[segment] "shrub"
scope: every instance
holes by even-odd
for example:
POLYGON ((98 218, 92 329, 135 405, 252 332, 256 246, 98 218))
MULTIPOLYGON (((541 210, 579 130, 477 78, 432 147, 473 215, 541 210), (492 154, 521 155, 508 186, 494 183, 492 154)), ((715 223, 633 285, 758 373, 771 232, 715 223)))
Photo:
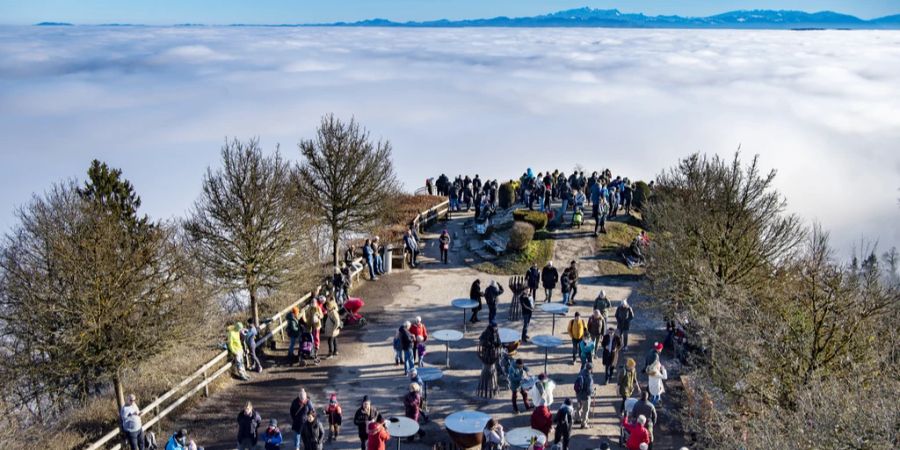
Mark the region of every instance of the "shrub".
POLYGON ((648 201, 652 193, 651 189, 647 183, 643 181, 636 181, 633 185, 633 206, 639 209, 642 208, 644 204, 648 201))
POLYGON ((525 209, 518 209, 513 212, 514 220, 529 223, 537 230, 545 229, 547 225, 548 221, 546 213, 525 209))
POLYGON ((507 249, 519 252, 525 249, 533 239, 535 231, 534 227, 531 224, 523 222, 517 222, 513 225, 507 245, 507 249))
POLYGON ((499 188, 498 199, 500 208, 508 208, 514 204, 516 200, 516 189, 515 185, 511 182, 507 182, 500 185, 499 188))
POLYGON ((533 239, 536 241, 540 241, 545 240, 552 239, 552 234, 549 230, 545 229, 540 229, 542 230, 536 230, 533 239))

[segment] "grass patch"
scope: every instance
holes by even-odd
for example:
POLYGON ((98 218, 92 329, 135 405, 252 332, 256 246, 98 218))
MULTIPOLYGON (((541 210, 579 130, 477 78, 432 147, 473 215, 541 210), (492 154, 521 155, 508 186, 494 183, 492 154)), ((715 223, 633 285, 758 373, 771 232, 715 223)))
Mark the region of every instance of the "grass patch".
POLYGON ((507 253, 499 257, 493 261, 487 261, 474 265, 475 269, 488 274, 495 275, 524 275, 533 262, 540 267, 544 266, 552 257, 554 249, 555 243, 552 239, 545 239, 543 240, 534 240, 528 244, 527 248, 523 252, 515 253, 507 253))
POLYGON ((623 221, 608 221, 606 225, 607 233, 599 235, 595 240, 597 251, 597 266, 600 276, 643 275, 645 271, 643 267, 629 268, 619 253, 628 249, 633 239, 643 230, 640 226, 640 220, 629 216, 623 221))

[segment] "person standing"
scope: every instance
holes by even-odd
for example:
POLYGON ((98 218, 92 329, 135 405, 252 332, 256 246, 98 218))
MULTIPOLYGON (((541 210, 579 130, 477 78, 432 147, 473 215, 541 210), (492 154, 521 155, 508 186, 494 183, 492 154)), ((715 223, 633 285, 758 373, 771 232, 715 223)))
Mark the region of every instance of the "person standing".
POLYGON ((304 450, 323 450, 325 437, 325 431, 323 426, 317 417, 315 410, 311 410, 307 413, 306 420, 303 424, 301 431, 302 440, 304 446, 304 450))
POLYGON ((629 305, 627 299, 624 299, 616 310, 615 315, 617 323, 617 327, 622 337, 622 350, 626 350, 628 347, 628 340, 630 325, 635 316, 633 310, 629 305))
POLYGON ((237 440, 238 444, 237 448, 240 450, 251 450, 255 449, 258 441, 258 430, 262 422, 261 416, 255 411, 251 402, 247 402, 243 410, 238 414, 237 419, 238 429, 237 440))
POLYGON ((329 403, 325 410, 329 425, 329 436, 328 440, 332 441, 338 438, 342 422, 342 418, 343 416, 341 407, 337 400, 337 393, 332 393, 329 399, 329 403))
POLYGON ((482 298, 484 294, 481 287, 480 279, 476 279, 472 284, 470 288, 470 299, 475 301, 479 304, 472 309, 472 314, 470 320, 471 323, 477 323, 479 320, 477 316, 478 312, 482 309, 482 298))
MULTIPOLYGON (((422 402, 421 389, 420 385, 416 383, 410 383, 408 392, 405 396, 403 400, 405 416, 419 424, 421 416, 421 406, 422 402)), ((408 439, 409 442, 413 441, 414 436, 409 436, 408 439)), ((420 437, 423 433, 420 429, 419 433, 420 437)))
POLYGON ((534 406, 529 403, 528 394, 522 386, 523 381, 528 377, 528 370, 522 359, 516 359, 515 364, 510 366, 507 374, 510 388, 514 414, 519 414, 517 399, 518 394, 521 393, 525 410, 531 410, 534 406))
POLYGON ((644 364, 642 368, 642 372, 649 373, 649 368, 654 364, 658 364, 660 361, 660 354, 664 347, 662 343, 658 342, 654 342, 654 343, 650 350, 647 354, 645 358, 644 364))
POLYGON ((558 444, 562 441, 562 450, 568 450, 573 423, 572 405, 572 400, 567 398, 557 412, 554 420, 555 428, 554 444, 558 444))
POLYGON ((244 342, 245 342, 249 360, 248 369, 261 373, 263 369, 257 353, 257 339, 259 336, 259 330, 253 318, 249 318, 248 321, 248 329, 244 336, 244 342))
POLYGON ((337 339, 343 326, 343 323, 339 311, 338 304, 333 299, 326 302, 326 311, 323 328, 322 332, 328 341, 328 349, 329 351, 327 359, 338 356, 338 348, 337 339))
POLYGON ((283 437, 277 421, 274 417, 269 421, 269 425, 263 434, 264 450, 280 450, 283 441, 283 437))
POLYGON ((370 239, 366 239, 364 243, 362 251, 363 253, 363 259, 365 260, 368 270, 369 276, 371 281, 377 281, 375 262, 375 257, 371 241, 370 239))
POLYGON ((484 292, 484 297, 489 309, 489 322, 495 322, 497 310, 498 297, 504 293, 503 287, 492 279, 488 287, 484 292))
POLYGON ((553 420, 548 405, 542 404, 537 406, 532 413, 530 420, 530 424, 531 428, 541 431, 545 435, 547 439, 549 439, 549 435, 553 425, 553 420))
POLYGON ((592 373, 592 363, 587 363, 582 368, 576 379, 574 386, 575 394, 578 401, 578 407, 576 411, 576 420, 580 422, 582 430, 590 426, 590 410, 594 385, 592 373))
POLYGON ((414 338, 410 331, 411 325, 410 321, 405 321, 398 330, 399 332, 399 345, 403 356, 404 364, 404 375, 408 375, 413 368, 415 364, 412 353, 412 349, 414 345, 414 338))
POLYGON ((595 221, 594 234, 595 238, 600 233, 608 233, 605 226, 609 209, 608 204, 605 198, 601 196, 596 203, 592 206, 593 217, 595 221))
POLYGON ((545 302, 550 302, 552 299, 552 292, 559 280, 559 274, 557 269, 553 266, 553 262, 549 261, 546 266, 542 269, 541 276, 543 287, 545 291, 545 302))
POLYGON ((667 379, 667 372, 664 366, 658 362, 657 362, 646 369, 649 377, 648 382, 648 390, 650 393, 650 400, 654 405, 658 405, 665 390, 663 381, 667 379))
POLYGON ((569 289, 568 304, 571 306, 575 304, 575 299, 578 292, 578 284, 579 276, 577 268, 576 261, 571 261, 569 266, 564 272, 563 277, 568 278, 569 282, 569 289))
POLYGON ((374 258, 375 264, 375 271, 377 275, 382 275, 385 273, 384 266, 384 247, 380 243, 380 236, 375 236, 372 242, 372 253, 374 258))
POLYGON ((409 229, 403 239, 406 251, 409 253, 410 259, 410 264, 413 269, 417 266, 417 257, 419 250, 417 239, 414 237, 412 229, 409 229))
POLYGON ((599 310, 603 317, 604 322, 608 327, 608 309, 612 306, 605 292, 605 290, 601 290, 597 298, 595 299, 593 307, 594 310, 599 310))
POLYGON ((294 352, 295 345, 299 344, 301 337, 301 317, 299 308, 296 306, 291 309, 291 312, 286 315, 286 328, 290 341, 288 355, 288 363, 291 364, 294 360, 295 357, 294 352))
POLYGON ((576 311, 573 319, 570 320, 567 328, 567 332, 570 336, 572 343, 572 365, 574 365, 578 356, 580 343, 587 331, 587 326, 585 322, 580 316, 580 312, 576 311))
POLYGON ((604 384, 609 383, 613 376, 621 347, 621 338, 619 332, 615 331, 611 327, 607 327, 607 332, 600 343, 603 349, 602 360, 605 370, 605 379, 604 384))
POLYGON ((523 321, 523 325, 521 339, 523 342, 527 342, 530 338, 528 334, 528 327, 531 320, 535 305, 533 297, 529 296, 525 291, 519 294, 519 299, 523 321))
POLYGON ((144 450, 144 439, 142 427, 141 413, 136 401, 136 396, 133 394, 129 394, 125 403, 120 410, 120 428, 131 450, 144 450))
POLYGON ((606 324, 600 310, 596 309, 595 308, 587 323, 588 333, 593 344, 595 354, 599 354, 602 350, 601 340, 603 335, 605 334, 606 324))
MULTIPOLYGON (((303 441, 301 433, 309 413, 314 410, 312 403, 309 399, 305 389, 301 389, 297 397, 292 402, 290 408, 290 416, 292 420, 292 430, 295 434, 294 439, 295 450, 299 450, 303 441)), ((307 447, 303 450, 315 450, 307 447)))
POLYGON ((620 410, 624 412, 625 403, 626 399, 630 397, 635 390, 639 393, 642 391, 637 379, 636 368, 635 369, 636 363, 631 357, 626 360, 626 366, 624 371, 619 375, 618 384, 618 393, 622 400, 620 410))
POLYGON ((229 357, 233 364, 233 368, 232 372, 235 377, 245 381, 249 380, 250 378, 245 369, 244 360, 244 352, 241 333, 243 329, 243 324, 239 322, 235 324, 227 327, 227 349, 229 357))
POLYGON ((490 418, 483 431, 485 450, 503 450, 506 446, 505 433, 501 424, 496 419, 490 418))
POLYGON ((644 390, 641 394, 640 401, 636 402, 631 411, 631 417, 645 416, 647 419, 645 426, 649 435, 651 446, 654 439, 653 432, 653 428, 658 418, 656 408, 649 400, 649 392, 644 390))
POLYGON ((417 316, 414 323, 411 326, 409 330, 414 338, 415 344, 413 348, 413 353, 414 361, 421 367, 423 363, 422 359, 424 355, 425 344, 428 338, 428 331, 420 316, 417 316), (421 351, 419 350, 421 345, 421 351))
POLYGON ((554 402, 554 391, 556 386, 555 382, 548 377, 545 373, 541 373, 538 377, 538 380, 531 389, 530 395, 534 398, 534 402, 539 405, 543 404, 549 407, 554 402))
POLYGON ((569 299, 571 292, 571 286, 570 279, 568 276, 568 268, 566 268, 560 278, 560 285, 562 297, 561 303, 565 305, 571 305, 569 299))
POLYGON ((354 414, 354 425, 356 425, 358 430, 358 436, 361 442, 361 450, 366 450, 366 446, 369 436, 367 429, 369 423, 373 422, 379 414, 376 408, 372 406, 368 396, 367 395, 362 398, 361 405, 354 414))
POLYGON ((385 450, 385 443, 390 440, 391 436, 385 425, 385 420, 381 414, 378 414, 375 420, 369 423, 367 427, 367 434, 368 434, 366 450, 385 450))
POLYGON ((529 294, 532 298, 536 298, 536 292, 541 282, 541 272, 538 268, 536 263, 532 263, 531 268, 526 272, 525 276, 527 285, 529 290, 529 294))
POLYGON ((444 229, 441 234, 439 239, 440 245, 440 257, 443 264, 448 264, 448 256, 451 239, 448 230, 444 229))
POLYGON ((324 296, 316 296, 308 302, 307 306, 304 309, 302 315, 304 325, 307 331, 312 334, 315 355, 316 355, 320 346, 320 333, 324 316, 321 304, 319 303, 324 303, 324 296))

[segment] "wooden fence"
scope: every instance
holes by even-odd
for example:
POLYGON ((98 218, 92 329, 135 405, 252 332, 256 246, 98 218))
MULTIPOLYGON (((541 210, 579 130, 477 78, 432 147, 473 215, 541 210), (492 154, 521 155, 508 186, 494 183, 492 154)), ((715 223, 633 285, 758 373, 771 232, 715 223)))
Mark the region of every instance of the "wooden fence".
MULTIPOLYGON (((171 413, 179 406, 202 390, 205 396, 209 395, 209 384, 224 374, 228 372, 233 364, 227 359, 228 351, 223 351, 173 388, 156 399, 141 410, 142 418, 146 419, 147 415, 152 414, 152 418, 143 423, 143 430, 147 430, 171 413), (174 396, 196 382, 190 390, 168 403, 174 396)), ((257 341, 257 347, 260 347, 274 337, 276 333, 280 333, 280 338, 284 341, 284 329, 286 325, 284 318, 293 307, 301 305, 311 299, 311 294, 307 294, 271 317, 271 323, 261 325, 261 331, 269 331, 257 341)), ((445 201, 417 215, 412 224, 418 230, 433 224, 437 219, 449 212, 449 201, 445 201)), ((86 450, 97 450, 103 448, 121 434, 117 426, 98 440, 87 446, 86 450)), ((356 258, 354 262, 350 277, 355 279, 353 285, 357 284, 363 270, 362 258, 356 258)), ((122 443, 117 443, 108 450, 122 450, 122 443)), ((158 438, 164 439, 165 435, 158 438)))

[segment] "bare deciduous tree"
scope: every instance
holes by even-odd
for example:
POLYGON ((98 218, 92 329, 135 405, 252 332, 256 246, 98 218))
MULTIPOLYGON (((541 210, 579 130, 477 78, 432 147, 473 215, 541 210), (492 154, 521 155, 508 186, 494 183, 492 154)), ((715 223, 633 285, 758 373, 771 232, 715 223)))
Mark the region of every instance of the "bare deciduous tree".
POLYGON ((319 222, 330 230, 333 264, 338 265, 338 245, 343 233, 368 231, 384 217, 391 204, 391 200, 399 189, 391 157, 391 147, 388 141, 373 142, 365 129, 361 129, 353 119, 345 123, 331 115, 323 118, 314 140, 300 141, 299 148, 303 159, 293 179, 301 206, 308 210, 319 222))
POLYGON ((297 245, 301 238, 298 225, 300 217, 290 207, 289 194, 289 166, 277 152, 271 156, 264 156, 255 138, 245 143, 236 139, 226 142, 221 151, 223 167, 219 170, 208 169, 203 181, 203 194, 194 207, 192 217, 183 224, 190 237, 199 260, 225 288, 232 292, 244 292, 249 298, 250 315, 259 324, 259 303, 261 290, 274 290, 289 280, 299 265, 300 254, 297 245))

